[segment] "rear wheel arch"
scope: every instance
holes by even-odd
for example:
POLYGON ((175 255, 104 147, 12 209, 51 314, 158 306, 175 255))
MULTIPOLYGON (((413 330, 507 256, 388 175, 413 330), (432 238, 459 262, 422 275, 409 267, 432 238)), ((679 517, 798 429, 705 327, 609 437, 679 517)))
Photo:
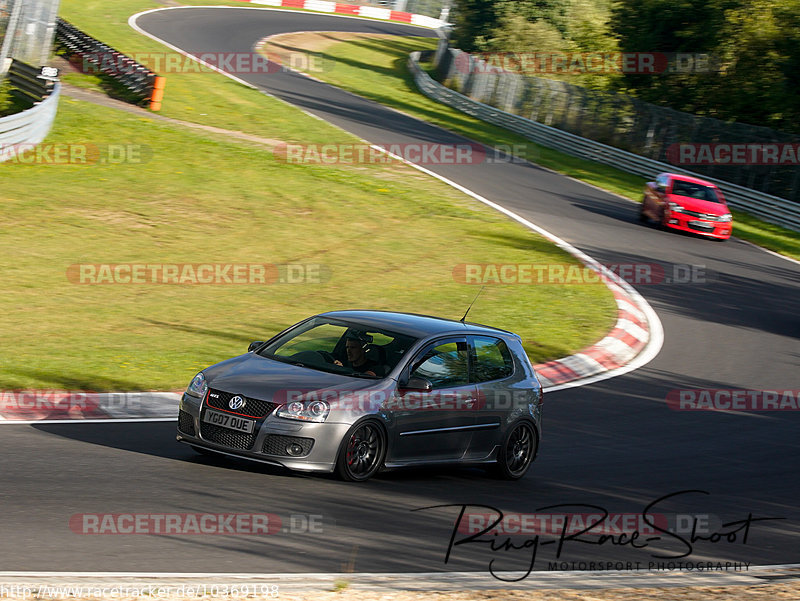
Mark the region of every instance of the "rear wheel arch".
POLYGON ((503 479, 515 480, 523 477, 537 455, 541 437, 538 425, 534 420, 527 418, 520 418, 509 425, 498 450, 496 463, 492 466, 494 475, 503 479), (521 431, 527 429, 528 442, 521 431))

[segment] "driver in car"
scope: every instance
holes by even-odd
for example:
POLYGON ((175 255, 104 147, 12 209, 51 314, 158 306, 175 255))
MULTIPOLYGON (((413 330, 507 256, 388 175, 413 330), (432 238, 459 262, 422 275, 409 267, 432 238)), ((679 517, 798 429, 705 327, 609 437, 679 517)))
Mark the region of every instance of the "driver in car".
MULTIPOLYGON (((359 373, 377 377, 377 372, 381 371, 379 365, 368 358, 366 353, 367 345, 372 342, 372 336, 358 332, 352 332, 347 335, 345 342, 346 358, 347 362, 346 366, 359 373)), ((343 366, 342 361, 336 360, 335 365, 343 366)))

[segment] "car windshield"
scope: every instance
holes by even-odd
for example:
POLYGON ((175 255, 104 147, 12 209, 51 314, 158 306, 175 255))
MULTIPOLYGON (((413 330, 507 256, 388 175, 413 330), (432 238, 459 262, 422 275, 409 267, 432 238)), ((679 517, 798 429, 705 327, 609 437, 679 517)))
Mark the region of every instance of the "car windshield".
POLYGON ((719 203, 721 202, 714 188, 700 184, 681 180, 673 180, 672 194, 687 197, 698 199, 706 201, 719 203))
POLYGON ((416 342, 416 338, 390 331, 342 321, 316 317, 293 329, 259 350, 258 354, 265 357, 321 371, 362 378, 383 378, 396 366, 407 351, 416 342))

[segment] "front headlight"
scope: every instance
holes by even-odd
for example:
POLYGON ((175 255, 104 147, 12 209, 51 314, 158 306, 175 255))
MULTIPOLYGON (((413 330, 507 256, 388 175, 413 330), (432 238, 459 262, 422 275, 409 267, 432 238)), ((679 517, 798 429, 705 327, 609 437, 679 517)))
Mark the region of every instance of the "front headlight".
POLYGON ((321 423, 325 421, 328 416, 331 408, 327 402, 318 400, 311 401, 293 401, 279 407, 274 413, 279 417, 303 421, 321 423))
POLYGON ((726 214, 718 217, 718 220, 722 222, 728 222, 732 221, 732 215, 730 214, 726 214))
POLYGON ((208 386, 203 372, 199 372, 192 380, 186 390, 187 394, 200 398, 203 398, 208 390, 208 386))
POLYGON ((673 202, 669 202, 669 207, 671 212, 680 213, 684 211, 684 207, 678 203, 673 202))

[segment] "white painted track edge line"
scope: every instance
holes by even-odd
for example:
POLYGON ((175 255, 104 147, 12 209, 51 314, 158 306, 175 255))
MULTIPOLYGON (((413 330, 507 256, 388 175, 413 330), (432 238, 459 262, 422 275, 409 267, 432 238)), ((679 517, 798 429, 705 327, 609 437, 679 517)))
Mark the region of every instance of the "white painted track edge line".
POLYGON ((759 249, 769 254, 774 256, 791 262, 797 265, 800 265, 800 260, 795 259, 781 254, 766 248, 758 245, 752 242, 739 238, 733 237, 738 241, 745 244, 759 249))

